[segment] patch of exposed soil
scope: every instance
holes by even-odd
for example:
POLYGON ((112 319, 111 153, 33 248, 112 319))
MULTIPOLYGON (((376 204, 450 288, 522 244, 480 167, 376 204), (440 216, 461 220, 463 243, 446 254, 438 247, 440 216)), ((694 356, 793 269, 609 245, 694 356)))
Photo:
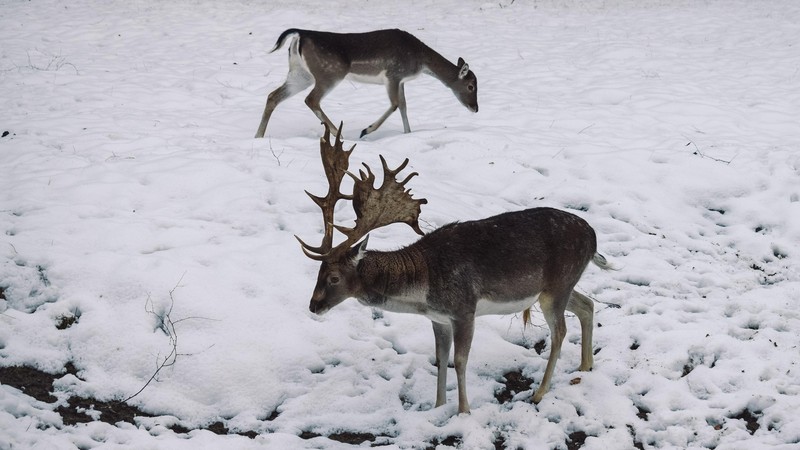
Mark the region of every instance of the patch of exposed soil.
MULTIPOLYGON (((96 399, 72 396, 63 403, 53 408, 61 416, 64 424, 68 426, 95 421, 99 421, 114 425, 120 422, 135 424, 136 417, 157 417, 128 404, 117 401, 101 401, 96 399)), ((70 362, 61 373, 48 373, 32 367, 24 366, 0 367, 0 384, 11 386, 44 403, 53 404, 59 400, 53 394, 55 381, 68 374, 77 375, 78 371, 70 362)), ((325 436, 309 431, 304 431, 299 436, 304 439, 323 437, 345 444, 360 445, 367 443, 373 448, 391 444, 392 436, 353 431, 345 431, 325 436)), ((231 431, 221 420, 200 428, 221 435, 235 434, 255 439, 259 433, 255 431, 231 431)), ((441 445, 456 447, 461 443, 461 436, 452 436, 441 439, 435 439, 429 443, 431 448, 441 445)), ((184 434, 193 430, 178 424, 168 427, 176 433, 184 434)), ((280 414, 274 410, 265 420, 270 421, 275 420, 280 414)))
POLYGON ((53 382, 63 375, 53 374, 49 374, 33 368, 24 366, 13 366, 9 367, 0 367, 0 384, 11 386, 40 401, 47 403, 52 403, 58 400, 51 394, 53 382))
MULTIPOLYGON (((62 418, 64 424, 69 426, 98 420, 113 425, 122 422, 135 424, 135 417, 156 417, 126 403, 115 401, 103 401, 91 398, 75 397, 69 397, 65 403, 53 408, 62 418)), ((0 384, 11 386, 44 403, 53 404, 59 400, 54 396, 54 382, 67 374, 77 375, 78 371, 70 362, 65 367, 63 372, 54 374, 45 372, 38 369, 26 366, 18 366, 0 367, 0 384)), ((233 434, 220 421, 201 428, 219 434, 233 434)), ((170 428, 177 433, 186 433, 192 430, 179 425, 175 425, 170 428)), ((234 433, 253 438, 258 435, 255 431, 234 433)))

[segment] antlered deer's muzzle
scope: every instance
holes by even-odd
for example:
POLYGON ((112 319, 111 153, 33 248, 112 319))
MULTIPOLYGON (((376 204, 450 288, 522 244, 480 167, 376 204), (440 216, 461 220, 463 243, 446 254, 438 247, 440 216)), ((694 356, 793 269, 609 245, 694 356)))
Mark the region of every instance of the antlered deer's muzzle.
POLYGON ((326 300, 326 294, 325 289, 315 288, 314 292, 310 301, 309 308, 310 312, 315 314, 322 315, 331 309, 331 307, 326 300))
POLYGON ((329 308, 326 308, 321 305, 317 302, 312 301, 309 306, 310 313, 311 312, 315 314, 320 315, 321 315, 328 311, 329 308))

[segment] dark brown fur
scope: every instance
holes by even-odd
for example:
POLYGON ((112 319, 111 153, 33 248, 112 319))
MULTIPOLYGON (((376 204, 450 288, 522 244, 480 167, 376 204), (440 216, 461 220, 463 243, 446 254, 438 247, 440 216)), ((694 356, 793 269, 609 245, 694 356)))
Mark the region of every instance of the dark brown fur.
POLYGON ((566 331, 565 310, 574 311, 579 318, 582 330, 582 357, 580 370, 590 370, 593 364, 591 346, 593 307, 591 299, 572 290, 590 261, 603 268, 609 268, 604 258, 597 253, 596 235, 588 223, 574 214, 551 208, 535 208, 501 214, 487 219, 449 224, 426 235, 407 247, 391 252, 367 251, 366 240, 332 259, 323 261, 310 306, 311 312, 324 313, 351 296, 363 304, 392 311, 425 315, 433 321, 438 369, 437 406, 445 403, 446 372, 451 343, 455 343, 455 362, 459 391, 459 412, 470 412, 466 392, 465 370, 474 330, 475 316, 481 314, 506 314, 523 311, 538 300, 551 332, 551 352, 542 382, 533 399, 537 403, 547 391, 566 331))

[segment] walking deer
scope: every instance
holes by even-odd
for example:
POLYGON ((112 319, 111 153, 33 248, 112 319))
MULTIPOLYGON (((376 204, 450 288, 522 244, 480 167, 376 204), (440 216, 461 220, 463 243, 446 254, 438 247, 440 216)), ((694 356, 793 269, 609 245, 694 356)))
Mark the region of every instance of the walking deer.
POLYGON ((365 83, 385 84, 391 106, 383 115, 361 132, 361 137, 378 129, 395 110, 400 109, 405 134, 410 132, 404 89, 405 82, 425 73, 435 77, 452 90, 457 99, 472 112, 478 112, 477 91, 477 79, 465 61, 459 57, 457 64, 453 64, 411 34, 397 29, 381 30, 364 33, 338 33, 293 29, 286 29, 278 38, 270 53, 282 47, 288 39, 292 39, 289 49, 289 71, 285 83, 270 93, 255 138, 264 137, 268 122, 274 110, 281 102, 313 85, 313 89, 304 100, 306 104, 322 122, 335 132, 335 126, 321 109, 320 101, 345 78, 365 83))
POLYGON ((314 313, 321 315, 352 296, 365 305, 389 311, 424 315, 433 322, 437 371, 436 407, 446 404, 446 379, 451 343, 455 343, 454 362, 457 379, 459 413, 469 413, 466 385, 466 365, 473 338, 476 315, 530 313, 531 306, 538 300, 551 333, 550 354, 541 383, 532 398, 537 404, 548 391, 566 331, 565 309, 575 313, 580 321, 582 345, 580 371, 592 369, 593 301, 573 289, 590 261, 604 269, 611 268, 604 257, 596 252, 596 233, 584 220, 570 213, 550 208, 536 208, 502 214, 482 220, 452 223, 424 235, 417 222, 425 199, 414 199, 406 185, 416 172, 399 181, 395 177, 408 165, 408 158, 395 169, 390 169, 382 155, 383 181, 377 189, 374 185, 376 177, 367 164, 357 177, 348 171, 350 151, 343 151, 340 128, 333 145, 327 125, 319 147, 329 188, 324 198, 306 192, 323 211, 324 235, 320 247, 309 246, 296 236, 307 256, 321 263, 309 308, 314 313), (422 237, 413 244, 394 251, 371 251, 366 249, 369 232, 391 223, 406 223, 422 237), (334 224, 334 206, 338 200, 351 200, 356 218, 352 228, 334 224), (340 186, 346 174, 354 179, 352 195, 341 194, 340 186), (334 229, 344 234, 346 240, 333 247, 334 229))

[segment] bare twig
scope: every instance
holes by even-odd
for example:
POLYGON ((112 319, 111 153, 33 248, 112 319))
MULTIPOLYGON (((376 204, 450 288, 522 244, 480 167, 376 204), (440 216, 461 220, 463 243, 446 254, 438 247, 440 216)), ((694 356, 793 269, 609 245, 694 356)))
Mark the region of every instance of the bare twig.
POLYGON ((281 152, 277 154, 273 148, 272 143, 270 138, 269 143, 269 148, 271 153, 277 162, 277 163, 280 168, 281 164, 280 156, 283 154, 284 150, 281 150, 281 152))
POLYGON ((30 52, 26 52, 28 64, 28 67, 35 70, 44 71, 58 71, 65 66, 71 66, 78 76, 79 72, 77 68, 74 64, 65 61, 65 60, 60 53, 56 55, 52 54, 48 55, 37 49, 41 54, 49 57, 50 58, 46 65, 42 65, 33 63, 31 57, 30 52))
POLYGON ((166 311, 160 314, 155 311, 152 300, 149 295, 145 305, 145 310, 149 313, 155 315, 159 322, 158 327, 169 337, 170 351, 162 360, 160 355, 156 355, 156 367, 154 372, 143 386, 135 393, 120 401, 120 403, 125 403, 138 395, 142 392, 154 381, 156 381, 159 374, 165 368, 170 367, 176 364, 178 356, 191 356, 191 353, 178 353, 178 335, 176 331, 176 324, 191 319, 201 319, 212 320, 201 317, 189 317, 173 320, 171 315, 175 304, 174 293, 178 288, 185 274, 184 273, 173 288, 169 292, 170 304, 166 311))
POLYGON ((688 146, 692 145, 695 149, 696 150, 692 153, 699 156, 703 158, 707 158, 712 160, 714 161, 721 162, 726 164, 730 164, 731 163, 733 159, 729 160, 726 160, 720 159, 705 155, 693 141, 689 140, 689 142, 684 146, 688 146))
POLYGON ((116 154, 116 153, 112 151, 112 155, 106 158, 105 162, 112 160, 120 159, 129 160, 133 160, 136 158, 133 156, 120 156, 116 154))

